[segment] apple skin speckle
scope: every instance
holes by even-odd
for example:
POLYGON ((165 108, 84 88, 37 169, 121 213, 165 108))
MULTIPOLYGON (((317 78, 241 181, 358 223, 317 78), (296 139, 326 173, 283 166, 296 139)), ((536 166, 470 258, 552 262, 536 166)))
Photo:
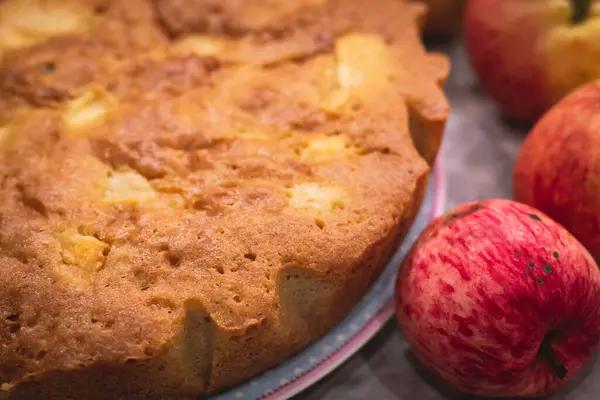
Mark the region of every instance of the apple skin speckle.
POLYGON ((396 314, 405 337, 415 355, 430 369, 465 393, 488 396, 542 396, 550 394, 575 375, 593 353, 600 338, 600 270, 586 249, 561 226, 539 211, 521 203, 508 200, 493 200, 463 205, 432 221, 419 237, 401 266, 397 276, 395 298, 397 305, 396 314), (558 332, 549 345, 570 373, 561 380, 538 352, 543 339, 552 332, 558 332))

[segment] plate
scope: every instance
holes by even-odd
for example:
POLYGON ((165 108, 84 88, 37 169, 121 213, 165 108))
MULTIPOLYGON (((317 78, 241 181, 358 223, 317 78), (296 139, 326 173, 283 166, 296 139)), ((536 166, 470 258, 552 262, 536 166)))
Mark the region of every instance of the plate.
POLYGON ((286 400, 299 393, 327 375, 354 354, 374 336, 394 314, 393 293, 396 273, 400 264, 417 237, 430 220, 443 212, 446 195, 445 179, 442 166, 443 161, 440 153, 431 175, 429 186, 421 208, 408 234, 400 247, 374 284, 346 318, 324 335, 286 361, 246 382, 225 392, 210 398, 210 400, 286 400))

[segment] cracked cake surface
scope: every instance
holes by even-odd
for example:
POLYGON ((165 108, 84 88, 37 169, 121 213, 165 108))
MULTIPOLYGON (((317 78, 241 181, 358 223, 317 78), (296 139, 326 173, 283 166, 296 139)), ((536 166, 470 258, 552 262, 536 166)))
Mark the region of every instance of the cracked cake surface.
POLYGON ((449 108, 441 88, 449 69, 445 56, 426 52, 419 38, 425 6, 400 0, 379 0, 376 7, 366 0, 130 0, 9 0, 0 2, 0 399, 192 399, 233 386, 283 361, 340 321, 363 295, 403 239, 419 208, 438 149, 449 108))

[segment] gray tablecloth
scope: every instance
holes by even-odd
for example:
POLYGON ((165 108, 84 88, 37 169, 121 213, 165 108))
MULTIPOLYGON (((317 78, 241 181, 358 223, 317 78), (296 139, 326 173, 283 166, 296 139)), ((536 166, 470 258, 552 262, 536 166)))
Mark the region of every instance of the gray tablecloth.
MULTIPOLYGON (((452 72, 446 87, 452 109, 443 146, 448 187, 447 209, 469 201, 490 198, 510 198, 512 168, 515 157, 526 131, 522 128, 512 127, 500 117, 494 105, 482 92, 466 60, 462 46, 458 40, 437 49, 449 53, 452 61, 452 72)), ((450 388, 424 369, 410 352, 395 321, 393 319, 377 336, 358 353, 338 369, 309 389, 297 396, 293 400, 365 400, 473 400, 477 397, 463 395, 450 388)), ((600 400, 600 357, 595 356, 574 382, 553 396, 551 400, 600 400)))

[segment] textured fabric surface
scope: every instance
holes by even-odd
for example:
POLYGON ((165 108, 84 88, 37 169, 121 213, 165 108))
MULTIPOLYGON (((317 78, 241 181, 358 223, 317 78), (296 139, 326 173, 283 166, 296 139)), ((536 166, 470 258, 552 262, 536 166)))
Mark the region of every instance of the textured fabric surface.
MULTIPOLYGON (((452 109, 443 145, 448 186, 447 209, 469 201, 490 198, 511 198, 511 177, 514 160, 527 131, 526 127, 509 126, 499 115, 492 101, 483 94, 468 64, 461 44, 457 42, 443 47, 452 57, 452 72, 446 88, 452 109)), ((339 399, 416 400, 482 400, 476 397, 464 395, 450 388, 423 368, 410 352, 395 321, 390 321, 382 332, 349 361, 313 387, 298 395, 294 400, 335 400, 339 399)), ((584 370, 564 389, 552 396, 549 400, 596 400, 600 391, 600 356, 595 356, 584 370)))

